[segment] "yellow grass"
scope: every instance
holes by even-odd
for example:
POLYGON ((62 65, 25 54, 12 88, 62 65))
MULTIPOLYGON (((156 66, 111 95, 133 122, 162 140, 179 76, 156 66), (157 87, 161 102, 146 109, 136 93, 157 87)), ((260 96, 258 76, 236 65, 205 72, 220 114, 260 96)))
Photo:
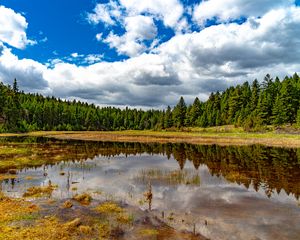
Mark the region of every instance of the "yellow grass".
MULTIPOLYGON (((166 142, 175 143, 184 142, 194 144, 208 144, 231 145, 243 145, 260 144, 268 146, 291 147, 300 147, 300 134, 294 134, 270 132, 262 133, 248 133, 239 128, 235 128, 228 126, 222 126, 224 127, 206 128, 208 129, 198 128, 186 129, 186 131, 159 131, 145 130, 141 131, 137 130, 117 131, 109 131, 105 132, 101 131, 69 131, 71 132, 63 131, 34 132, 23 134, 18 134, 18 136, 37 136, 52 137, 58 139, 91 140, 89 141, 108 141, 131 142, 139 142, 148 143, 153 142, 168 143, 166 142)), ((0 134, 0 136, 16 136, 16 134, 0 134)))

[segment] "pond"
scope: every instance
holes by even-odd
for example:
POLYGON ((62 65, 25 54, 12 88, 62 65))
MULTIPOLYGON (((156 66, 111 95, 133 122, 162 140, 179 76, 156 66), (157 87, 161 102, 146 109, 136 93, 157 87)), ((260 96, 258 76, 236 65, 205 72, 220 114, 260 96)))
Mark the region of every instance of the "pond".
POLYGON ((153 195, 151 209, 158 217, 177 229, 197 232, 211 239, 299 239, 300 233, 300 149, 276 148, 257 145, 245 146, 194 145, 181 143, 175 144, 164 144, 154 143, 150 144, 132 143, 65 141, 41 138, 12 138, 0 140, 0 173, 5 175, 13 169, 18 169, 14 178, 0 178, 0 190, 12 197, 21 197, 30 186, 46 186, 50 182, 58 187, 52 192, 52 198, 59 199, 71 198, 76 193, 88 192, 96 199, 111 199, 125 202, 143 209, 149 208, 149 203, 145 201, 144 193, 151 187, 153 195))

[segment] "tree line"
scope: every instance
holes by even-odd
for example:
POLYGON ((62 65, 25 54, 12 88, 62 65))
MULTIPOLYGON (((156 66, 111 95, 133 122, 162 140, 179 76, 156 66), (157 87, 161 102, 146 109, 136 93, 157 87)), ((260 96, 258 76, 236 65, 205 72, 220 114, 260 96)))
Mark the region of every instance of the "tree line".
POLYGON ((207 101, 203 102, 196 98, 191 105, 187 105, 182 96, 173 108, 169 106, 163 110, 147 110, 126 108, 122 109, 111 107, 101 107, 79 101, 70 101, 52 97, 46 97, 39 94, 26 93, 19 91, 16 78, 12 86, 0 83, 0 132, 20 132, 40 130, 72 130, 76 131, 83 130, 120 130, 171 129, 181 129, 185 127, 205 127, 227 125, 232 124, 243 127, 247 130, 259 129, 264 126, 271 125, 296 124, 300 127, 300 78, 296 73, 290 77, 286 77, 281 81, 277 76, 274 80, 268 73, 264 78, 261 84, 255 79, 252 83, 246 82, 240 85, 229 87, 224 92, 212 92, 207 101))

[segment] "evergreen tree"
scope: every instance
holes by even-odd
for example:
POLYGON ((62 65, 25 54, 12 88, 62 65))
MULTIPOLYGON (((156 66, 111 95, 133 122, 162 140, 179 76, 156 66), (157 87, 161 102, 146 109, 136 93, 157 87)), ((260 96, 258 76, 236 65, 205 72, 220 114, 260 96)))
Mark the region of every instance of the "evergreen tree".
POLYGON ((172 111, 170 106, 168 106, 165 114, 165 125, 164 123, 165 128, 171 128, 173 126, 172 115, 172 111))
POLYGON ((185 120, 186 114, 187 109, 186 104, 183 97, 181 97, 178 103, 175 107, 173 113, 174 122, 175 126, 179 128, 184 127, 185 120))
POLYGON ((201 102, 197 97, 192 104, 187 106, 182 96, 173 110, 169 107, 165 110, 141 110, 127 108, 122 110, 114 107, 107 107, 101 108, 93 104, 89 104, 78 101, 62 101, 61 99, 53 97, 45 97, 39 94, 27 94, 19 91, 18 83, 16 79, 11 87, 0 83, 0 131, 16 132, 20 131, 45 130, 107 130, 144 129, 159 129, 175 127, 180 128, 187 126, 199 126, 203 127, 230 124, 242 125, 249 130, 252 128, 257 129, 271 123, 275 125, 300 123, 299 116, 300 92, 300 80, 298 74, 295 73, 292 77, 287 77, 281 82, 277 76, 274 81, 268 73, 260 86, 257 80, 254 80, 251 86, 246 82, 235 87, 230 87, 223 92, 211 93, 209 99, 205 102, 201 102))
POLYGON ((199 99, 200 98, 196 97, 191 107, 190 113, 189 116, 190 119, 189 120, 191 126, 196 126, 197 124, 198 119, 200 118, 203 112, 203 111, 202 107, 203 108, 202 104, 199 99))
POLYGON ((300 127, 300 107, 297 112, 297 116, 296 123, 297 121, 297 126, 300 127))
POLYGON ((251 89, 251 95, 250 106, 250 110, 251 112, 255 110, 257 106, 259 98, 259 94, 260 90, 259 84, 257 80, 258 79, 255 79, 252 84, 251 89))

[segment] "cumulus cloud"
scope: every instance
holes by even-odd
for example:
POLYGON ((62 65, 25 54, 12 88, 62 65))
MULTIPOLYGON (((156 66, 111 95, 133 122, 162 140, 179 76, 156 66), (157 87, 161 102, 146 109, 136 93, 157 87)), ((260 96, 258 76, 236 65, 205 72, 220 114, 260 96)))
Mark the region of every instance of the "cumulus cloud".
POLYGON ((114 1, 110 0, 108 3, 104 4, 97 4, 92 13, 90 13, 87 15, 87 19, 90 23, 95 24, 97 24, 101 22, 107 25, 112 25, 116 24, 116 23, 121 16, 121 9, 119 5, 114 1))
POLYGON ((238 19, 242 17, 259 17, 271 10, 287 7, 294 5, 295 0, 242 0, 205 0, 207 1, 202 1, 195 7, 194 14, 194 19, 201 25, 205 24, 206 21, 212 19, 216 18, 220 22, 226 22, 238 19))
MULTIPOLYGON (((129 52, 130 46, 126 46, 123 51, 133 56, 127 60, 111 62, 105 62, 101 60, 101 56, 90 56, 98 58, 96 62, 91 61, 88 65, 80 66, 60 60, 55 61, 48 67, 32 60, 20 59, 13 55, 8 48, 2 47, 2 53, 0 53, 0 78, 7 82, 15 77, 19 78, 21 84, 26 90, 31 91, 38 89, 62 98, 75 98, 94 102, 98 104, 104 104, 157 107, 175 104, 181 94, 190 103, 196 96, 205 101, 211 91, 222 91, 228 86, 257 78, 261 80, 266 73, 282 77, 300 70, 300 8, 295 6, 271 9, 259 17, 251 16, 243 24, 233 23, 223 23, 205 28, 199 32, 195 32, 175 35, 172 39, 156 47, 148 53, 142 53, 135 47, 129 52)), ((157 29, 152 24, 151 17, 138 15, 124 17, 124 25, 127 30, 125 36, 132 39, 131 43, 136 43, 143 47, 142 41, 155 38, 157 29), (143 20, 148 23, 149 29, 146 31, 137 24, 143 20)), ((110 44, 117 40, 116 48, 126 43, 121 36, 111 34, 110 44)), ((71 57, 78 60, 81 54, 73 53, 71 57)))
POLYGON ((134 0, 120 0, 121 5, 125 7, 129 13, 129 15, 136 15, 141 14, 146 12, 152 14, 158 18, 163 20, 165 26, 173 27, 174 28, 180 19, 184 11, 184 9, 180 1, 176 0, 163 0, 165 1, 157 0, 148 1, 134 0))
POLYGON ((47 91, 48 83, 44 77, 44 73, 47 68, 42 64, 37 62, 30 59, 19 59, 18 57, 11 53, 11 50, 5 47, 4 47, 1 53, 0 58, 0 80, 7 84, 11 84, 16 77, 19 81, 22 90, 33 92, 37 91, 42 92, 47 91))
POLYGON ((21 14, 17 13, 13 10, 0 5, 0 42, 5 43, 11 46, 16 48, 23 49, 28 45, 33 45, 37 43, 33 40, 29 40, 26 35, 26 30, 28 26, 28 24, 25 19, 21 14))
POLYGON ((137 15, 139 16, 126 17, 124 21, 124 25, 126 32, 124 35, 120 36, 110 33, 108 37, 103 42, 108 43, 111 48, 116 48, 118 53, 130 56, 130 57, 135 56, 143 52, 148 47, 144 43, 145 40, 151 40, 155 38, 157 33, 157 29, 152 18, 147 16, 137 15))
POLYGON ((103 4, 104 3, 97 4, 93 12, 89 14, 87 18, 90 23, 97 24, 101 22, 110 27, 114 25, 121 26, 124 30, 125 34, 117 34, 112 31, 110 31, 109 35, 103 38, 103 33, 99 33, 95 36, 97 40, 108 44, 111 48, 115 48, 120 55, 135 56, 150 49, 153 44, 145 43, 146 40, 152 43, 155 41, 155 37, 157 33, 157 27, 154 20, 161 20, 167 28, 168 27, 172 28, 177 32, 185 32, 189 29, 187 20, 182 16, 184 11, 182 4, 177 0, 171 0, 161 1, 157 0, 151 1, 142 1, 130 0, 118 2, 111 0, 107 3, 103 4))

